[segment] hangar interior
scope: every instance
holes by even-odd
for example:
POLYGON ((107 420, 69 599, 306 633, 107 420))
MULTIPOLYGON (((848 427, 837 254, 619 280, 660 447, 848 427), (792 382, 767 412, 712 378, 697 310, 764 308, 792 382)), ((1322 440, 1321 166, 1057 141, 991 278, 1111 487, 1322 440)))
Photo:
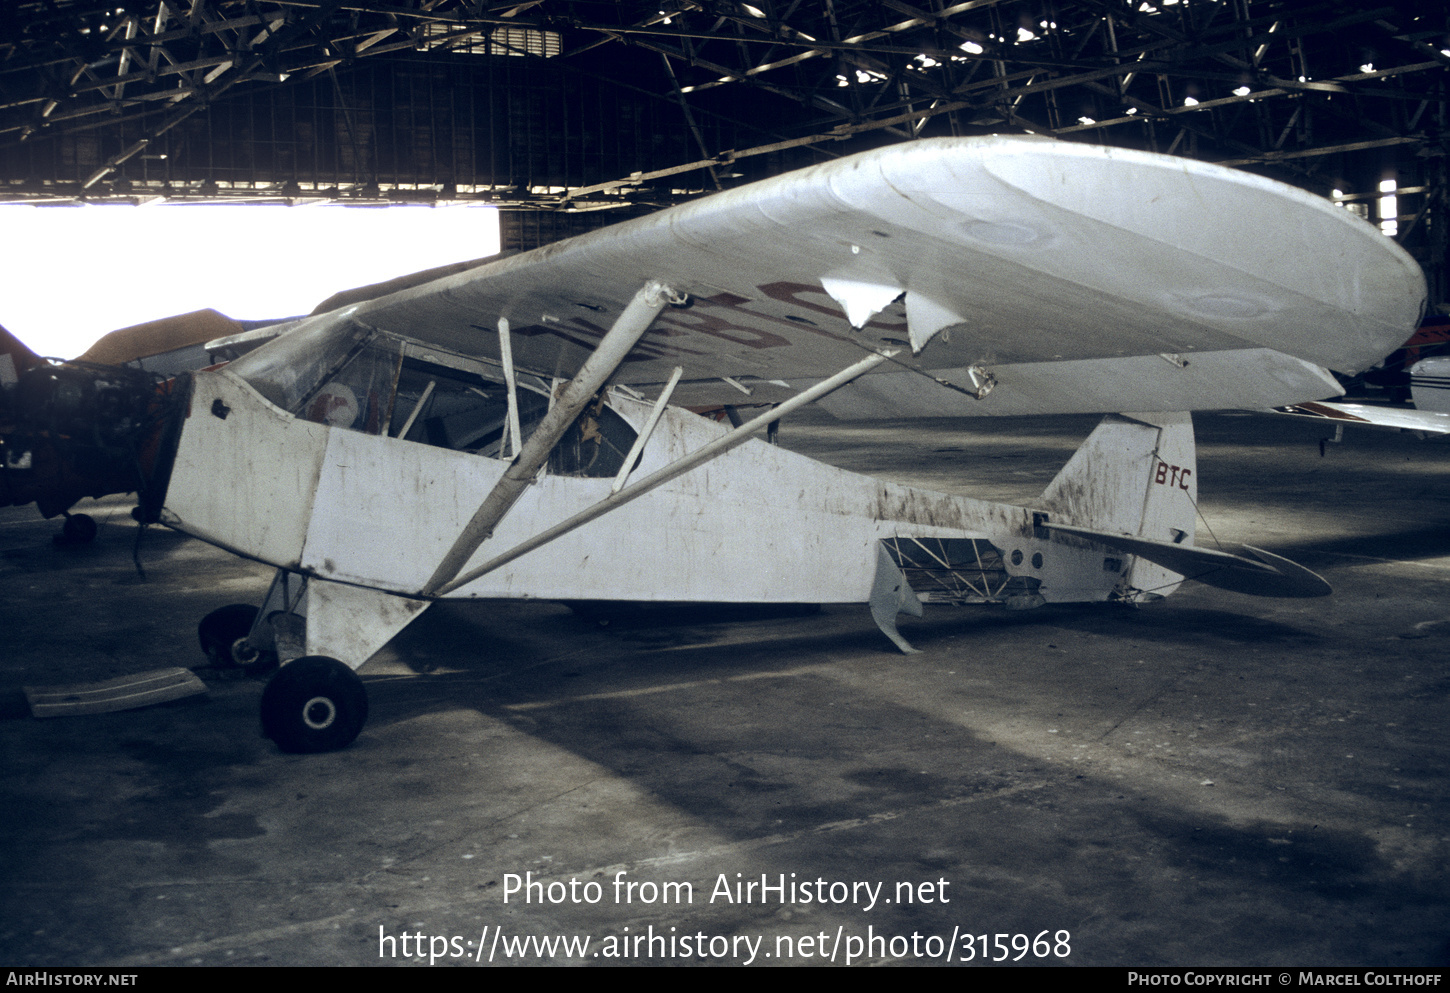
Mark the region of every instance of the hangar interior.
MULTIPOLYGON (((437 609, 364 669, 377 707, 368 735, 337 755, 282 756, 252 730, 258 683, 220 680, 209 696, 132 713, 36 722, 13 699, 24 684, 110 678, 196 655, 194 621, 223 602, 260 596, 268 571, 176 534, 140 536, 121 498, 99 502, 100 541, 84 550, 54 544, 31 508, 0 511, 5 616, 3 842, 11 857, 0 879, 0 958, 17 965, 418 964, 389 936, 448 935, 447 964, 469 964, 498 933, 592 935, 585 960, 646 931, 712 936, 654 961, 739 963, 738 938, 808 959, 815 935, 973 935, 950 961, 997 959, 987 934, 1010 934, 1004 960, 1033 964, 1444 965, 1450 962, 1447 750, 1450 548, 1445 443, 1366 431, 1327 445, 1322 427, 1219 414, 1199 419, 1205 518, 1231 539, 1291 552, 1340 590, 1328 601, 1249 603, 1197 586, 1159 608, 1103 614, 1059 606, 1025 614, 932 614, 909 629, 926 662, 885 653, 870 619, 847 612, 634 611, 587 617, 544 603, 437 609), (865 909, 850 902, 706 900, 720 881, 790 878, 907 883, 916 900, 865 909), (502 899, 509 879, 530 873, 543 884, 600 881, 604 901, 502 899), (692 905, 619 899, 616 879, 693 884, 692 905)), ((321 203, 418 209, 484 202, 501 208, 504 250, 520 251, 854 152, 931 137, 1025 133, 1215 162, 1297 186, 1365 218, 1424 267, 1432 309, 1445 310, 1447 101, 1450 13, 1443 4, 1325 0, 654 0, 648 3, 581 0, 18 0, 0 7, 0 203, 321 203)), ((1005 500, 1030 500, 1092 427, 1092 421, 843 425, 812 413, 786 423, 780 441, 832 464, 1005 500)), ((856 961, 939 965, 950 947, 883 943, 856 961)), ((531 945, 514 960, 562 962, 531 945)))
POLYGON ((925 137, 1028 133, 1179 155, 1255 171, 1329 197, 1383 226, 1427 267, 1433 303, 1444 302, 1447 14, 1439 4, 1285 0, 1102 0, 1098 2, 831 0, 762 3, 704 2, 344 2, 21 0, 0 13, 0 193, 5 202, 147 201, 334 202, 364 205, 488 202, 504 210, 505 249, 527 249, 597 226, 867 148, 925 137))

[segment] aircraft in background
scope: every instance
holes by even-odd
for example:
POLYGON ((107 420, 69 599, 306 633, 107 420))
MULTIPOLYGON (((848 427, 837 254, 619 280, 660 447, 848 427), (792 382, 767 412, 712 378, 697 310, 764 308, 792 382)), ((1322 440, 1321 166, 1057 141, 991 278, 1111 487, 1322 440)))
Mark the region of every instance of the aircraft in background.
POLYGON ((1316 197, 1261 177, 1179 158, 1042 139, 997 137, 909 142, 779 177, 513 257, 478 263, 272 328, 238 333, 205 347, 256 346, 223 367, 178 376, 162 389, 114 387, 95 366, 28 367, 7 390, 6 472, 44 447, 75 444, 84 412, 125 437, 110 445, 134 466, 140 516, 277 568, 261 607, 231 605, 202 620, 200 637, 211 655, 248 667, 283 663, 262 694, 263 727, 284 750, 317 752, 350 743, 366 721, 367 697, 354 671, 437 598, 862 603, 903 651, 895 617, 926 599, 1025 608, 1062 601, 1140 602, 1168 595, 1187 577, 1252 594, 1303 596, 1329 592, 1320 576, 1264 550, 1194 548, 1197 472, 1188 410, 1279 406, 1338 393, 1329 369, 1355 373, 1402 341, 1421 313, 1426 287, 1417 263, 1370 225, 1316 197), (1103 412, 1106 417, 1037 502, 1018 507, 902 486, 831 468, 751 438, 754 433, 810 401, 845 419, 1103 412), (63 444, 56 414, 69 375, 88 376, 98 403, 75 405, 63 444), (732 430, 688 411, 748 403, 768 409, 732 430), (1293 240, 1264 239, 1266 218, 1293 240))
MULTIPOLYGON (((171 379, 183 373, 221 366, 286 331, 302 318, 238 321, 209 308, 119 329, 103 336, 74 361, 48 362, 0 326, 0 506, 35 503, 44 517, 65 516, 65 523, 56 543, 88 543, 96 537, 97 525, 88 514, 69 512, 79 499, 135 491, 144 499, 153 486, 155 430, 157 420, 165 420, 171 379)), ((468 270, 488 260, 481 259, 439 267, 334 294, 316 307, 314 315, 468 270)))
POLYGON ((1279 412, 1328 420, 1336 425, 1334 437, 1321 439, 1320 450, 1324 454, 1326 442, 1341 442, 1345 425, 1377 427, 1414 432, 1421 436, 1450 434, 1450 355, 1444 352, 1450 340, 1450 318, 1434 314, 1425 320, 1410 339, 1392 353, 1378 366, 1358 378, 1371 387, 1377 387, 1389 393, 1394 403, 1351 403, 1339 401, 1308 402, 1280 408, 1279 412))

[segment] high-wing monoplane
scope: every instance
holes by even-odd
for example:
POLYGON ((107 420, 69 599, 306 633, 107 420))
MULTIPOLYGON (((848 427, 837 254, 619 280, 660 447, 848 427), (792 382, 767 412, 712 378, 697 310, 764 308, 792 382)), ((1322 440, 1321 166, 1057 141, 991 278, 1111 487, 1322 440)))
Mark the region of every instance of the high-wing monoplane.
POLYGON ((80 414, 105 405, 77 401, 64 430, 36 427, 60 408, 67 368, 32 366, 15 385, 5 464, 18 467, 46 442, 61 449, 79 438, 134 464, 141 516, 277 568, 261 607, 226 607, 202 621, 201 640, 213 655, 243 666, 284 662, 263 692, 263 726, 285 750, 341 748, 360 732, 368 704, 355 670, 437 598, 862 603, 904 651, 894 618, 928 600, 1027 607, 1058 601, 1142 601, 1170 594, 1186 577, 1262 595, 1320 595, 1329 589, 1316 574, 1263 550, 1194 547, 1197 472, 1189 410, 1279 406, 1339 393, 1329 370, 1360 371, 1403 341, 1422 313, 1426 286, 1416 263, 1366 223, 1310 194, 1249 174, 1177 158, 1042 139, 994 138, 909 142, 772 179, 536 250, 476 265, 287 324, 235 336, 256 348, 227 365, 131 393, 92 370, 95 397, 129 397, 126 433, 83 436, 80 414), (824 466, 751 436, 810 401, 846 419, 1102 412, 1106 417, 1035 504, 1015 507, 898 485, 824 466), (721 406, 762 410, 733 429, 688 411, 721 406))

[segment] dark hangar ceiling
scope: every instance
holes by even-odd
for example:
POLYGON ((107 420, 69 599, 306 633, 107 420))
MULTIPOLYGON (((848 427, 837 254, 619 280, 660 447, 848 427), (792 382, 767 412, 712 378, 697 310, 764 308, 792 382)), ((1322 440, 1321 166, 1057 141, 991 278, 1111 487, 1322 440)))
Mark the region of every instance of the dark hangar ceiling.
POLYGON ((1339 199, 1374 220, 1393 209, 1395 234, 1431 271, 1433 299, 1443 300, 1447 68, 1450 64, 1450 6, 1440 3, 1363 4, 1330 0, 976 0, 948 5, 931 0, 810 0, 484 3, 467 0, 11 0, 0 11, 0 201, 63 202, 80 199, 392 202, 486 201, 514 211, 515 241, 534 242, 865 148, 928 136, 1028 132, 1176 154, 1258 171, 1339 199), (1397 198, 1388 209, 1380 201, 1384 181, 1395 181, 1397 198))

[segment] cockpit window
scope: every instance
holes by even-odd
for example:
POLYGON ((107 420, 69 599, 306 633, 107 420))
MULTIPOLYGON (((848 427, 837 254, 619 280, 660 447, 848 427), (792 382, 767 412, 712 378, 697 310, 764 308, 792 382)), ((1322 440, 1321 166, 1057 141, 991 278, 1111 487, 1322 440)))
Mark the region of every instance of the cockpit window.
MULTIPOLYGON (((389 431, 391 435, 440 447, 497 457, 502 456, 508 406, 506 386, 478 375, 415 360, 404 361, 389 431)), ((519 389, 518 396, 521 412, 526 414, 534 409, 547 407, 547 399, 529 390, 519 389)))
MULTIPOLYGON (((388 436, 493 458, 510 458, 514 455, 507 427, 508 393, 501 379, 400 355, 389 338, 357 343, 310 392, 295 394, 290 409, 296 416, 329 426, 388 436)), ((618 472, 637 432, 601 398, 589 404, 551 452, 546 468, 550 474, 585 477, 612 477, 618 472)), ((517 392, 522 440, 528 440, 551 406, 547 395, 521 384, 517 392)))
POLYGON ((588 406, 551 451, 547 470, 554 475, 589 477, 614 477, 620 469, 637 435, 636 431, 600 397, 588 406))

